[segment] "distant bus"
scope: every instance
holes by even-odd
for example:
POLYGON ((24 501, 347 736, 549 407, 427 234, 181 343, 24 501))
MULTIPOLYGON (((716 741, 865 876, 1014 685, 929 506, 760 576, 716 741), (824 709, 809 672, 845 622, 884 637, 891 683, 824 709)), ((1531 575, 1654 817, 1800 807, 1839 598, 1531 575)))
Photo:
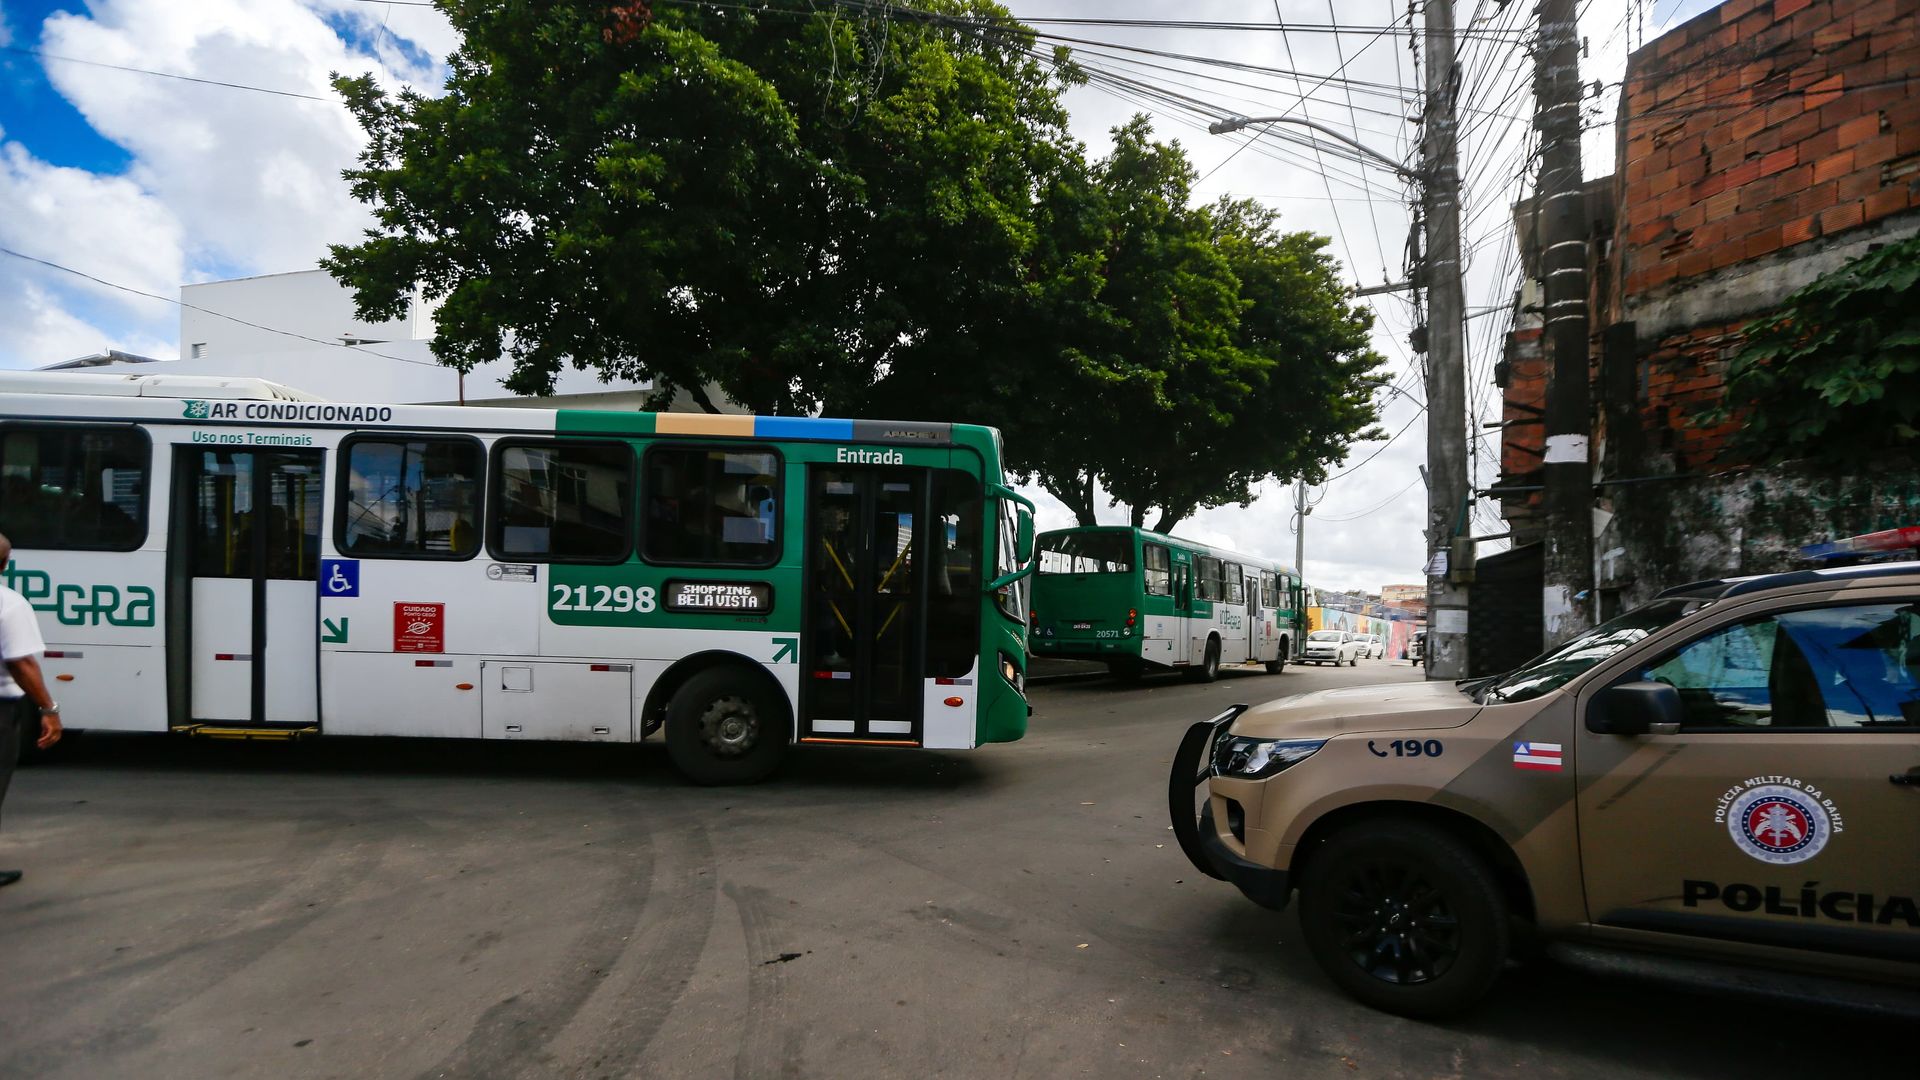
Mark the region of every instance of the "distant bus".
POLYGON ((1183 670, 1201 681, 1213 680, 1223 665, 1262 664, 1269 673, 1280 673, 1288 660, 1298 656, 1305 634, 1306 590, 1297 571, 1285 565, 1131 527, 1095 526, 1046 532, 1039 536, 1038 572, 1034 578, 1031 647, 1037 656, 1105 662, 1113 674, 1126 679, 1154 670, 1183 670))
POLYGON ((1026 729, 1026 584, 1033 543, 1031 504, 1005 487, 999 434, 987 427, 814 418, 326 403, 258 379, 16 372, 0 377, 0 527, 16 545, 3 577, 41 613, 49 684, 74 727, 253 739, 342 734, 632 743, 663 727, 674 764, 699 782, 746 782, 768 775, 793 743, 955 748, 1019 739, 1026 729))

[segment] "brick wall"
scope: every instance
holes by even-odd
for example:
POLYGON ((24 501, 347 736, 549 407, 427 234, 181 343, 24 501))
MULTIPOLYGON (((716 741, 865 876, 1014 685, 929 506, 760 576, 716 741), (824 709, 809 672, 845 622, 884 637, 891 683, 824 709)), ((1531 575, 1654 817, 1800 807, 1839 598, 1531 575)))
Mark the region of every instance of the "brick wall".
POLYGON ((1720 403, 1725 360, 1739 343, 1737 328, 1837 261, 1805 258, 1849 239, 1920 227, 1920 0, 1729 0, 1654 41, 1629 59, 1619 119, 1614 286, 1595 326, 1630 320, 1640 325, 1638 403, 1647 430, 1645 448, 1663 469, 1698 470, 1718 461, 1731 425, 1698 428, 1687 421, 1720 403))
MULTIPOLYGON (((1616 170, 1601 201, 1588 191, 1597 227, 1592 252, 1597 584, 1604 611, 1615 612, 1683 580, 1796 568, 1799 545, 1920 521, 1920 478, 1864 465, 1846 476, 1801 465, 1750 468, 1723 452, 1738 420, 1703 424, 1698 419, 1723 405, 1726 363, 1741 344, 1741 328, 1811 281, 1884 243, 1920 231, 1920 0, 1729 0, 1647 45, 1630 58, 1616 127, 1616 170)), ((1507 400, 1538 404, 1545 390, 1536 329, 1521 312, 1538 294, 1522 291, 1502 373, 1507 400)), ((1507 429, 1501 484, 1537 483, 1539 427, 1507 429)), ((1517 543, 1540 530, 1537 495, 1503 502, 1517 543)), ((1516 233, 1531 274, 1536 274, 1525 205, 1516 208, 1516 233)), ((1508 407, 1509 422, 1526 414, 1508 407)))

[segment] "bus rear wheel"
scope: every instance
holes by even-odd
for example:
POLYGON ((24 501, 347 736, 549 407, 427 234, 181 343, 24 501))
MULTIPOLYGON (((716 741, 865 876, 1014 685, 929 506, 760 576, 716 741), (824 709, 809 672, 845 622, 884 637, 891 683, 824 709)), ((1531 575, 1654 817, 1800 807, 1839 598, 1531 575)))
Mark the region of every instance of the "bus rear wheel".
POLYGON ((696 674, 677 690, 667 705, 666 740, 672 763, 693 782, 704 785, 750 784, 764 780, 776 770, 787 753, 789 733, 784 705, 759 676, 735 667, 716 667, 696 674))
POLYGON ((1217 679, 1220 665, 1220 646, 1218 638, 1210 638, 1207 645, 1201 665, 1188 669, 1189 677, 1195 682, 1210 683, 1217 679))
POLYGON ((1283 672, 1285 667, 1286 661, 1284 656, 1265 662, 1265 671, 1269 674, 1279 674, 1283 672))

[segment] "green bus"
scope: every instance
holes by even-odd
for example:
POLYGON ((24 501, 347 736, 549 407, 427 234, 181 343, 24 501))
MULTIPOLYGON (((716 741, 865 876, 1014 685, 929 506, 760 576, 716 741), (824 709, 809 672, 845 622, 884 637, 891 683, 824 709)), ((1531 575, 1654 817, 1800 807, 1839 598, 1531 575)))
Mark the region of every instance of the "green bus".
POLYGON ((3 577, 40 612, 47 673, 71 726, 247 740, 362 735, 634 743, 661 729, 674 764, 698 782, 749 782, 769 775, 794 743, 962 749, 1020 738, 1026 729, 1026 588, 1034 539, 1030 503, 1005 486, 999 433, 983 426, 820 418, 332 403, 251 378, 5 372, 0 382, 0 520, 16 547, 3 577))
POLYGON ((1306 634, 1306 589, 1297 570, 1282 564, 1128 526, 1091 526, 1046 532, 1039 536, 1038 568, 1033 585, 1031 648, 1036 656, 1104 662, 1117 677, 1130 678, 1154 670, 1182 670, 1200 681, 1211 681, 1223 666, 1261 664, 1273 674, 1298 655, 1306 634))

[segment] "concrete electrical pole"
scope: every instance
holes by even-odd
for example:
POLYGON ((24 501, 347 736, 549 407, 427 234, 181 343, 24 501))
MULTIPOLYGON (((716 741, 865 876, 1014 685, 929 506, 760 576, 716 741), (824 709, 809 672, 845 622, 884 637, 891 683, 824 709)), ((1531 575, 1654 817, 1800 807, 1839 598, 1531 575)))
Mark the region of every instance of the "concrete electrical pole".
POLYGON ((1589 443, 1591 424, 1588 295, 1588 228, 1581 158, 1579 43, 1574 0, 1538 0, 1539 42, 1535 73, 1536 127, 1541 137, 1541 167, 1535 197, 1543 287, 1543 342, 1548 371, 1545 411, 1544 501, 1547 518, 1543 597, 1544 647, 1555 646, 1593 625, 1592 482, 1589 443))
POLYGON ((1455 103, 1460 83, 1455 54, 1453 0, 1427 0, 1425 14, 1427 77, 1423 145, 1427 248, 1424 268, 1429 298, 1429 349, 1427 366, 1428 498, 1428 623, 1424 655, 1428 678, 1456 679, 1467 677, 1468 588, 1473 550, 1467 516, 1470 498, 1466 458, 1464 296, 1460 250, 1458 136, 1455 103))
POLYGON ((1294 570, 1305 580, 1304 559, 1304 534, 1306 519, 1312 510, 1307 501, 1306 482, 1302 479, 1296 482, 1295 503, 1296 554, 1294 570))

